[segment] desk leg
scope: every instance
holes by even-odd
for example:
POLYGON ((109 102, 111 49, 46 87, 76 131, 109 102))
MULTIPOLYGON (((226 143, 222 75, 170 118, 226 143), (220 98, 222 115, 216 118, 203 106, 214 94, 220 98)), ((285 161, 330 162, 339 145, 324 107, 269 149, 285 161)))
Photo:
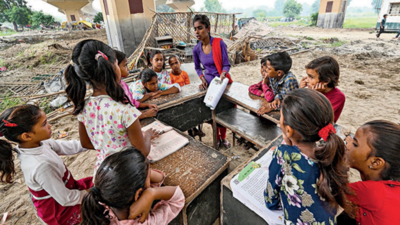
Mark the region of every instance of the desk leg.
POLYGON ((236 136, 234 132, 232 132, 233 143, 233 147, 237 146, 236 145, 236 136))
POLYGON ((212 110, 213 128, 213 143, 214 149, 217 149, 217 134, 218 130, 217 129, 216 118, 216 114, 215 110, 212 110))

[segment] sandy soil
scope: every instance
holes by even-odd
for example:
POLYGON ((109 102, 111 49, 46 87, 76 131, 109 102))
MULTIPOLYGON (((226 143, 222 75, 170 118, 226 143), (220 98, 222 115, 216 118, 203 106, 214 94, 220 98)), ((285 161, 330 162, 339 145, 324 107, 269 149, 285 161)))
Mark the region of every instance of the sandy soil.
MULTIPOLYGON (((293 56, 293 65, 292 70, 299 80, 306 75, 304 65, 315 58, 326 55, 331 55, 339 61, 341 68, 340 89, 346 94, 346 104, 338 123, 354 132, 361 124, 374 119, 384 119, 399 123, 400 108, 397 103, 400 96, 400 79, 398 75, 400 71, 398 64, 400 61, 399 42, 389 40, 390 34, 382 34, 383 40, 377 41, 373 38, 375 34, 369 34, 370 30, 329 30, 329 31, 316 28, 278 28, 279 33, 290 35, 313 37, 313 39, 335 37, 348 42, 338 48, 319 48, 313 51, 299 54, 293 56)), ((35 217, 33 207, 28 200, 28 192, 19 165, 19 161, 15 160, 17 171, 14 184, 0 184, 0 214, 9 211, 12 215, 9 220, 9 224, 41 224, 35 217)), ((74 176, 78 179, 92 174, 96 154, 93 150, 73 156, 62 156, 63 160, 74 176)), ((249 85, 258 82, 261 78, 259 71, 259 61, 233 67, 231 71, 234 80, 249 85)), ((77 122, 74 117, 68 116, 53 123, 53 138, 57 138, 57 131, 68 131, 69 135, 66 140, 79 138, 77 131, 77 122)), ((230 170, 251 157, 256 152, 252 150, 243 150, 241 145, 227 150, 223 148, 219 150, 231 158, 230 170)), ((210 125, 204 124, 203 129, 207 135, 203 140, 208 145, 212 146, 212 130, 210 125)), ((75 39, 68 39, 61 43, 65 46, 72 47, 77 42, 87 37, 75 39)), ((9 57, 17 60, 16 56, 11 56, 12 52, 7 51, 0 54, 4 58, 9 57)), ((42 45, 45 46, 58 41, 50 40, 42 45)), ((105 34, 95 36, 106 41, 105 34)), ((228 139, 232 144, 232 135, 228 130, 228 139)), ((28 69, 16 70, 16 73, 22 73, 28 69)), ((61 70, 61 64, 55 68, 61 70)), ((44 72, 46 66, 39 69, 44 72)), ((62 57, 66 61, 69 57, 62 57)))

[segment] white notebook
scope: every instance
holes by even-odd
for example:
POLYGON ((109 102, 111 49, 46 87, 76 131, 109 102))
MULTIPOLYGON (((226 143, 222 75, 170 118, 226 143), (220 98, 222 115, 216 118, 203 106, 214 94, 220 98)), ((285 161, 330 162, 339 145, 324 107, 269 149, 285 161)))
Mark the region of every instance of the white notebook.
POLYGON ((149 154, 147 158, 148 158, 151 163, 153 163, 162 159, 180 149, 190 142, 187 138, 177 132, 171 127, 165 125, 158 121, 154 121, 154 122, 142 128, 143 133, 144 132, 151 128, 153 128, 163 134, 156 138, 151 141, 151 149, 149 154))
POLYGON ((214 110, 216 107, 226 88, 229 80, 226 78, 224 79, 222 83, 219 77, 215 77, 211 82, 204 99, 204 103, 212 110, 214 110))

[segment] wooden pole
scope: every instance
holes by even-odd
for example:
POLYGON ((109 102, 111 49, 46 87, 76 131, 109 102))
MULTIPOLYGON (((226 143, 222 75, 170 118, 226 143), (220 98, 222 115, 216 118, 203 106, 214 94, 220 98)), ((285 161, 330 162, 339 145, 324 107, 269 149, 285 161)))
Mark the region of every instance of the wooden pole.
POLYGON ((217 128, 216 118, 216 114, 215 110, 212 110, 212 114, 213 124, 212 122, 213 130, 213 145, 216 150, 218 146, 217 145, 218 140, 217 139, 217 131, 218 133, 217 128))
POLYGON ((214 33, 217 33, 218 23, 219 17, 218 13, 216 19, 216 20, 214 33))

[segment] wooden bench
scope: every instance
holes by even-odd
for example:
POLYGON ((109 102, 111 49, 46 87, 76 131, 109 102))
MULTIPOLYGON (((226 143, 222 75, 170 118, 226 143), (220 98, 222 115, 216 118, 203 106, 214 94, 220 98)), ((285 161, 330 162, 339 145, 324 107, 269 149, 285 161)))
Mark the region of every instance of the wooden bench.
POLYGON ((254 144, 259 148, 265 146, 278 136, 281 134, 281 129, 274 123, 270 121, 251 114, 245 112, 237 108, 231 108, 216 115, 216 122, 221 125, 231 130, 234 136, 233 139, 233 146, 235 146, 235 136, 236 134, 244 138, 254 144))
MULTIPOLYGON (((164 184, 168 186, 175 186, 179 185, 183 192, 186 198, 186 202, 185 206, 178 217, 173 220, 170 224, 175 225, 181 224, 200 225, 212 225, 219 216, 221 187, 220 185, 221 181, 227 174, 227 170, 229 162, 226 156, 212 148, 175 129, 179 133, 189 139, 189 144, 170 155, 152 164, 151 167, 162 171, 166 174, 164 184)), ((153 117, 141 121, 142 127, 147 125, 154 121, 153 117)))

